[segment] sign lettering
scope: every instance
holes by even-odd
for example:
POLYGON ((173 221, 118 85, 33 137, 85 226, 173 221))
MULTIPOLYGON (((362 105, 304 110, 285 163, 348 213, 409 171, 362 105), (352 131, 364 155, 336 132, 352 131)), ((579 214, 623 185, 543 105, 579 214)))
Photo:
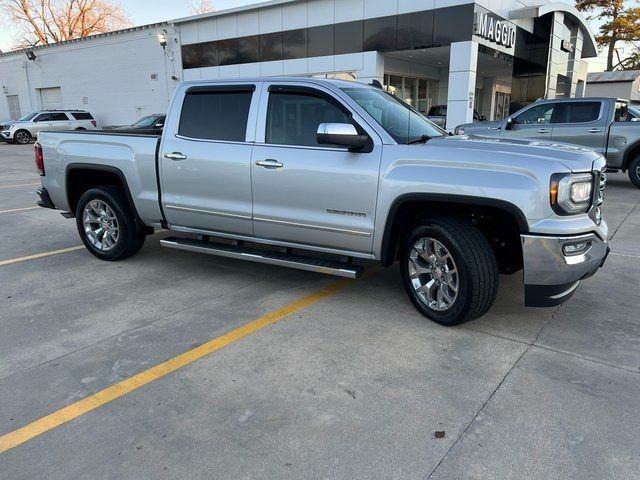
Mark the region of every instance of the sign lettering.
POLYGON ((480 37, 502 46, 509 48, 515 47, 516 37, 516 28, 510 23, 495 17, 492 13, 476 12, 476 20, 474 34, 480 37))

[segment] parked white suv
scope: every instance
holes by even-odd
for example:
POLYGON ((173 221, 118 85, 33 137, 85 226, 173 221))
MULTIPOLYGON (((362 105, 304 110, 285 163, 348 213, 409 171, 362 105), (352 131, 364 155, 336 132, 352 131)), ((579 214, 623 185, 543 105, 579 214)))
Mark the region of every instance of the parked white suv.
POLYGON ((33 139, 37 138, 38 132, 42 131, 79 130, 92 130, 97 128, 97 124, 93 117, 90 113, 83 110, 42 110, 40 111, 32 112, 18 120, 4 123, 0 127, 0 139, 8 143, 28 144, 33 139))

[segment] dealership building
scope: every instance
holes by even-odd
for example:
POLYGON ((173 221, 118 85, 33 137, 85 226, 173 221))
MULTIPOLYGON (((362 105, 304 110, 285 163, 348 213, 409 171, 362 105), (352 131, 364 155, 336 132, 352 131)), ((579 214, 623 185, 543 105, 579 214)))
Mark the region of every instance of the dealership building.
POLYGON ((43 108, 81 108, 90 111, 101 125, 130 123, 141 116, 165 111, 173 90, 180 80, 222 79, 252 76, 308 75, 347 79, 369 83, 375 80, 425 114, 434 105, 447 105, 447 128, 472 121, 474 110, 488 119, 501 119, 512 109, 540 98, 583 96, 587 72, 586 59, 597 55, 595 40, 584 18, 570 4, 522 0, 345 0, 273 0, 267 2, 98 35, 82 39, 0 54, 0 88, 7 101, 0 101, 0 120, 13 119, 32 110, 43 108))

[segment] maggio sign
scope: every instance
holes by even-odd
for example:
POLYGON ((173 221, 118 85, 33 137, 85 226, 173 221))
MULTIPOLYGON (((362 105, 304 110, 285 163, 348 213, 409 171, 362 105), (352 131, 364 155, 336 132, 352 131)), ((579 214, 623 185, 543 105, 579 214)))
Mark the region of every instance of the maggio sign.
POLYGON ((504 20, 497 18, 490 13, 476 12, 476 21, 474 34, 480 37, 502 46, 509 48, 515 47, 516 35, 516 28, 510 23, 504 20))

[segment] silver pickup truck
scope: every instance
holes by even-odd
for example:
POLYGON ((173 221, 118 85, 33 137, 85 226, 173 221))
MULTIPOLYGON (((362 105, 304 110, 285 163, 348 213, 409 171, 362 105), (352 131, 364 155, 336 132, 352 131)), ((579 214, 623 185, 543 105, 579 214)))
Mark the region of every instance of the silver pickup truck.
POLYGON ((449 137, 405 103, 377 88, 359 83, 305 78, 263 78, 234 81, 183 82, 174 93, 162 137, 106 132, 42 132, 34 154, 42 182, 39 204, 75 218, 82 241, 93 255, 104 260, 121 260, 137 252, 154 229, 169 229, 182 235, 161 239, 162 246, 355 278, 363 272, 362 262, 373 261, 388 267, 399 260, 403 284, 419 312, 442 325, 455 325, 485 314, 495 300, 500 273, 510 274, 524 269, 525 303, 531 306, 552 306, 568 300, 582 279, 591 275, 603 264, 608 252, 608 229, 601 212, 605 182, 605 158, 590 150, 577 147, 555 147, 541 141, 449 137))
POLYGON ((454 132, 459 135, 476 135, 496 137, 523 138, 575 144, 590 148, 606 157, 608 170, 628 172, 630 180, 636 187, 640 188, 640 122, 637 117, 638 111, 628 105, 625 99, 586 97, 585 98, 559 99, 539 101, 524 108, 500 122, 473 123, 457 126, 454 132))

